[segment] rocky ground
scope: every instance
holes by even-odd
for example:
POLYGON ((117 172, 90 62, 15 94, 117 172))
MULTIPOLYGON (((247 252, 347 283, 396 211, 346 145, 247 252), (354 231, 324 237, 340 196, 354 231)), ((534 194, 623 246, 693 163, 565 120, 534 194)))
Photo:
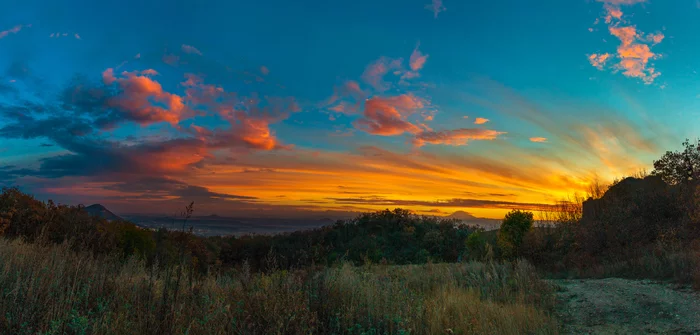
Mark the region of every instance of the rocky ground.
POLYGON ((558 298, 559 302, 558 317, 564 325, 564 334, 700 334, 700 294, 689 289, 674 285, 646 280, 630 280, 615 278, 605 279, 569 280, 558 280, 552 281, 559 286, 558 298))

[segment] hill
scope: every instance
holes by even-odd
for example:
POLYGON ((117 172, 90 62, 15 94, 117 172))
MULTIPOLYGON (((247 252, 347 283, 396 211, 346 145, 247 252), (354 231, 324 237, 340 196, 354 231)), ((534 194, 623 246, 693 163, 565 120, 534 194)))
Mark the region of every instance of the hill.
POLYGON ((116 215, 107 209, 107 208, 100 204, 93 204, 83 209, 91 215, 100 217, 105 219, 109 221, 123 221, 123 218, 116 215))

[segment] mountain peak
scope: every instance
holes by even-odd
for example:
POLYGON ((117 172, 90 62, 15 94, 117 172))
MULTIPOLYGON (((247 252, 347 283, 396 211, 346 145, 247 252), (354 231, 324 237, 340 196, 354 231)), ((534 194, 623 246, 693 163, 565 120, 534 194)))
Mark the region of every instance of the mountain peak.
POLYGON ((463 211, 457 211, 448 216, 450 218, 460 219, 463 220, 473 219, 477 218, 473 215, 467 212, 463 211))
POLYGON ((108 210, 103 205, 99 204, 95 204, 85 207, 86 210, 108 210))
POLYGON ((105 219, 109 221, 119 221, 124 219, 116 215, 110 211, 104 206, 100 204, 93 204, 83 209, 91 215, 100 217, 105 219))

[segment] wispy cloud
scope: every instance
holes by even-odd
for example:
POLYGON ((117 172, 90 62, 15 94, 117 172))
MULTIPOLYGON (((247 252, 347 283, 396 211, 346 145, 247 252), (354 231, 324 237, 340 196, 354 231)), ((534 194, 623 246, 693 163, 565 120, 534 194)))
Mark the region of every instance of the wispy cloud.
POLYGON ((463 128, 461 129, 438 131, 430 131, 422 132, 416 135, 413 142, 415 146, 420 147, 426 144, 439 144, 456 146, 467 145, 469 141, 478 140, 494 140, 500 135, 506 133, 492 130, 477 128, 463 128))
POLYGON ((434 18, 438 18, 439 13, 446 11, 446 9, 444 5, 443 4, 442 0, 432 0, 432 3, 425 6, 426 9, 432 11, 434 14, 434 18))
POLYGON ((193 46, 185 44, 182 44, 181 46, 181 50, 186 53, 191 54, 203 55, 202 52, 193 46))
POLYGON ((592 65, 600 70, 603 70, 608 60, 610 59, 611 55, 607 53, 602 53, 604 54, 593 54, 589 55, 589 60, 591 64, 592 65))
POLYGON ((416 46, 410 57, 409 63, 411 70, 416 71, 417 71, 421 70, 424 66, 429 56, 430 55, 424 54, 419 50, 419 46, 416 46))
POLYGON ((380 92, 388 90, 392 86, 384 80, 384 76, 388 74, 390 71, 401 70, 403 59, 401 58, 397 59, 393 59, 386 57, 380 57, 379 59, 367 66, 361 77, 364 82, 380 92))
POLYGON ((1 31, 0 32, 0 39, 4 38, 11 34, 16 34, 22 30, 24 28, 29 28, 31 27, 31 23, 30 25, 17 25, 7 30, 1 31))
POLYGON ((55 32, 57 33, 52 33, 48 36, 51 38, 58 38, 71 37, 80 40, 82 39, 81 36, 77 33, 59 32, 55 32))
POLYGON ((541 137, 531 137, 529 140, 532 142, 538 143, 542 143, 547 141, 547 138, 541 137))

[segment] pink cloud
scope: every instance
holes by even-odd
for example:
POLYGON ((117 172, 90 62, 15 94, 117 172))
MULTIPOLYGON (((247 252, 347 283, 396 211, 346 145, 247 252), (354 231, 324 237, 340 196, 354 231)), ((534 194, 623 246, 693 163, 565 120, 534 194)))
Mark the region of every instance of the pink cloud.
POLYGON ((102 73, 103 81, 106 85, 112 85, 116 83, 120 90, 118 94, 110 98, 107 103, 109 107, 113 108, 125 114, 127 119, 134 121, 142 125, 147 125, 159 122, 167 122, 173 125, 177 124, 183 119, 186 109, 181 97, 164 91, 161 85, 157 82, 139 73, 123 72, 120 77, 115 76, 113 69, 109 68, 102 73), (159 106, 163 104, 166 108, 159 106))
POLYGON ((16 34, 22 30, 23 28, 27 28, 32 26, 30 25, 17 25, 7 30, 1 31, 0 32, 0 39, 7 37, 10 34, 16 34))
POLYGON ((616 5, 631 5, 643 3, 647 2, 647 0, 597 0, 598 2, 602 2, 607 4, 616 5))
POLYGON ((462 128, 462 129, 439 131, 428 131, 417 134, 413 142, 415 146, 420 147, 426 144, 439 144, 456 146, 465 145, 470 141, 477 140, 494 140, 500 135, 506 133, 492 130, 476 128, 462 128))
POLYGON ((335 87, 333 96, 330 97, 324 105, 325 108, 326 106, 329 110, 345 114, 354 114, 358 113, 363 103, 368 95, 368 93, 361 89, 359 83, 353 80, 349 80, 339 86, 335 87))
POLYGON ((425 6, 426 9, 431 11, 434 13, 434 17, 437 18, 439 13, 445 11, 446 9, 443 4, 441 0, 432 0, 432 3, 425 6))
POLYGON ((411 70, 416 71, 417 71, 421 70, 424 66, 426 62, 429 55, 425 55, 421 53, 417 46, 412 53, 410 57, 409 63, 411 70))
POLYGON ((223 88, 215 85, 208 84, 204 84, 202 78, 194 74, 186 73, 185 75, 186 81, 180 84, 186 87, 185 94, 185 100, 189 103, 196 105, 217 106, 224 103, 230 103, 235 104, 235 95, 226 93, 223 88))
POLYGON ((269 69, 265 66, 261 66, 260 69, 261 74, 266 75, 270 74, 269 73, 269 69))
POLYGON ((398 95, 400 96, 388 97, 374 97, 366 101, 363 118, 359 119, 354 123, 356 127, 368 133, 377 135, 388 136, 400 135, 406 132, 413 133, 417 133, 421 131, 419 127, 407 120, 408 116, 413 114, 425 106, 425 102, 419 98, 409 94, 398 95))
POLYGON ((382 57, 367 66, 361 77, 363 81, 371 86, 376 90, 381 92, 391 88, 390 84, 386 83, 383 78, 390 71, 397 70, 401 70, 403 59, 391 59, 387 57, 382 57))
POLYGON ((80 35, 76 33, 75 35, 74 33, 74 37, 79 40, 81 39, 81 36, 80 35))
POLYGON ((186 53, 191 54, 196 54, 201 56, 202 54, 202 52, 196 48, 190 45, 182 44, 181 46, 181 50, 186 53))
POLYGON ((164 63, 165 63, 172 66, 176 66, 180 63, 179 62, 180 57, 176 55, 172 54, 165 54, 162 59, 164 63))
POLYGON ((533 137, 529 139, 532 142, 538 143, 542 143, 547 141, 547 138, 541 137, 533 137))
POLYGON ((477 117, 474 122, 474 124, 481 125, 486 123, 490 121, 490 120, 485 118, 477 117))

